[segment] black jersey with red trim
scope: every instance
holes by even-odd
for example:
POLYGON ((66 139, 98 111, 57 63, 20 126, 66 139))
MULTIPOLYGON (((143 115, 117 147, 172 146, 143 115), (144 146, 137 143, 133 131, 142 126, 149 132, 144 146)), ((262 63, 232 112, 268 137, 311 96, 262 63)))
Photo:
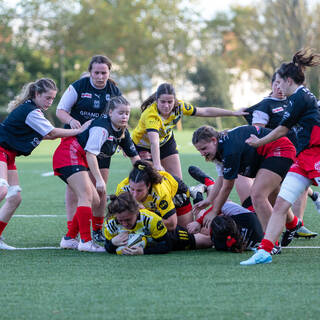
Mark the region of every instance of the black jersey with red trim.
POLYGON ((232 180, 237 178, 238 174, 249 177, 255 177, 257 172, 264 157, 258 153, 259 149, 252 147, 245 142, 250 136, 252 134, 260 138, 268 134, 272 130, 262 127, 245 125, 243 126, 237 127, 228 131, 219 138, 218 143, 218 147, 216 156, 216 160, 223 163, 223 177, 228 180, 232 180))
POLYGON ((108 80, 104 89, 98 89, 92 86, 90 82, 90 77, 86 77, 76 81, 72 85, 76 91, 78 95, 77 101, 72 108, 70 114, 73 118, 77 120, 82 124, 88 120, 92 119, 97 118, 104 112, 108 102, 112 97, 121 95, 121 92, 118 87, 109 80, 108 80))
POLYGON ((126 128, 124 134, 122 130, 115 130, 112 126, 109 116, 101 116, 100 118, 94 119, 90 125, 85 131, 78 135, 76 137, 81 147, 85 149, 88 139, 89 139, 90 129, 94 127, 100 127, 104 129, 103 134, 105 135, 104 139, 105 141, 102 146, 99 154, 96 158, 104 158, 111 157, 115 153, 118 146, 120 146, 128 157, 133 157, 138 154, 135 147, 134 143, 131 139, 129 131, 126 128))
POLYGON ((26 120, 29 114, 34 111, 37 111, 43 116, 42 112, 36 105, 32 100, 28 100, 22 104, 12 111, 7 117, 0 125, 0 145, 6 149, 15 151, 19 155, 23 155, 27 156, 38 146, 43 138, 43 135, 36 131, 32 128, 26 124, 26 120))
POLYGON ((297 150, 297 154, 304 150, 312 145, 320 145, 320 139, 319 135, 320 125, 320 115, 317 100, 313 94, 309 90, 303 86, 300 86, 288 99, 288 107, 285 112, 282 120, 279 124, 295 131, 297 135, 298 143, 297 150))
MULTIPOLYGON (((279 99, 272 97, 265 97, 263 100, 249 108, 244 110, 250 114, 244 116, 250 126, 253 124, 254 116, 255 113, 259 113, 258 117, 259 119, 259 114, 262 120, 258 123, 264 124, 266 128, 274 129, 278 126, 282 119, 284 113, 288 106, 288 99, 279 99)), ((291 142, 297 147, 297 138, 296 134, 294 130, 290 130, 287 135, 291 142)))

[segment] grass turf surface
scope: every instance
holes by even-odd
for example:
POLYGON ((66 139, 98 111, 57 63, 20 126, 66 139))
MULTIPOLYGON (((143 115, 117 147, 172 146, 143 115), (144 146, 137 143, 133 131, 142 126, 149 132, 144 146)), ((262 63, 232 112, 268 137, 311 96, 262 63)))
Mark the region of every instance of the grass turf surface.
MULTIPOLYGON (((282 255, 274 257, 273 264, 248 267, 240 267, 239 262, 250 257, 251 253, 237 254, 223 253, 208 249, 149 256, 123 257, 105 254, 80 253, 76 251, 52 250, 0 251, 1 272, 0 319, 178 319, 318 319, 319 309, 318 303, 320 290, 319 249, 284 249, 282 255)), ((57 247, 62 236, 66 230, 66 220, 64 214, 64 183, 56 177, 50 176, 43 177, 41 174, 51 171, 51 156, 58 142, 43 142, 29 158, 18 158, 17 164, 19 172, 23 201, 16 215, 59 215, 51 218, 37 217, 14 217, 9 224, 4 233, 8 244, 19 247, 57 247)), ((189 165, 199 165, 210 173, 214 172, 212 164, 204 162, 189 143, 191 136, 190 132, 176 133, 180 149, 184 178, 185 182, 190 185, 196 182, 186 173, 189 165)), ((127 175, 130 169, 129 160, 119 155, 113 157, 108 185, 108 193, 114 192, 118 182, 127 175)), ((305 220, 305 225, 314 231, 320 232, 320 219, 309 199, 305 220)), ((320 246, 319 238, 310 240, 296 239, 291 246, 320 246)), ((233 192, 231 198, 238 202, 237 195, 233 192)))

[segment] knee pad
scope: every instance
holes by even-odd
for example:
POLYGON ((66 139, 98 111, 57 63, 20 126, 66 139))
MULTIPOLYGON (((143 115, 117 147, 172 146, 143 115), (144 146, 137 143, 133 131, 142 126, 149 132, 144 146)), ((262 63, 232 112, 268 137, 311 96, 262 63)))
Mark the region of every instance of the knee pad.
POLYGON ((16 195, 23 190, 21 188, 19 185, 12 185, 14 186, 9 186, 8 191, 6 196, 6 200, 7 199, 16 195))
POLYGON ((6 180, 2 178, 0 178, 0 187, 4 186, 8 188, 9 188, 9 184, 8 184, 7 180, 6 180))
POLYGON ((309 179, 299 174, 293 172, 289 172, 286 176, 281 186, 280 191, 278 195, 279 196, 292 204, 294 203, 305 189, 311 185, 312 181, 309 179))

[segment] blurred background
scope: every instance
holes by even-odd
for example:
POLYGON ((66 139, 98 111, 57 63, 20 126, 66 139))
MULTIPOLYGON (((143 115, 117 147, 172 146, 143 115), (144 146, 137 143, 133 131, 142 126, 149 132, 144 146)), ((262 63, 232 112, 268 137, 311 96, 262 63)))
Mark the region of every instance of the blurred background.
MULTIPOLYGON (((91 56, 97 54, 107 55, 113 62, 111 76, 117 83, 124 95, 130 100, 132 107, 137 107, 132 113, 131 122, 133 127, 140 115, 139 106, 162 82, 170 82, 176 87, 177 97, 198 106, 214 106, 229 109, 236 109, 251 106, 270 93, 270 81, 273 73, 281 62, 289 61, 298 49, 307 46, 320 50, 320 0, 244 0, 240 1, 232 0, 215 1, 209 0, 40 0, 7 1, 0 0, 0 101, 1 119, 6 116, 6 108, 9 101, 20 91, 23 84, 41 77, 48 77, 55 80, 59 88, 59 93, 48 115, 51 121, 59 125, 55 117, 55 107, 65 89, 87 69, 91 56)), ((319 99, 320 69, 316 66, 307 72, 307 86, 319 99)), ((220 120, 209 120, 220 129, 241 125, 241 120, 233 117, 220 120)), ((198 122, 187 116, 182 125, 187 128, 198 127, 198 122)))

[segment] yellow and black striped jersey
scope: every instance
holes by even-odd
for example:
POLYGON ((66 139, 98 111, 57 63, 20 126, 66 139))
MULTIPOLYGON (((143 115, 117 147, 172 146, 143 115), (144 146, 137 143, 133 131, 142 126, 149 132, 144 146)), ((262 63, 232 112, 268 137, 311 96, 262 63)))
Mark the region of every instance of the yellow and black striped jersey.
MULTIPOLYGON (((176 194, 178 190, 178 183, 172 175, 164 171, 159 171, 159 174, 163 177, 162 181, 158 184, 152 185, 151 189, 146 199, 142 204, 145 208, 155 213, 164 219, 168 218, 172 215, 176 213, 175 205, 173 199, 176 194)), ((125 192, 130 191, 129 180, 129 176, 122 181, 117 185, 116 195, 125 192)))
POLYGON ((142 114, 139 121, 137 127, 133 131, 132 135, 132 139, 137 146, 146 148, 150 149, 150 142, 148 136, 148 131, 157 131, 159 134, 160 147, 168 141, 172 135, 172 130, 176 125, 183 115, 191 116, 196 113, 196 108, 189 104, 181 100, 178 100, 179 104, 170 115, 168 119, 164 119, 159 113, 157 107, 157 102, 155 102, 146 109, 142 114))
POLYGON ((104 233, 107 240, 111 241, 114 237, 118 235, 122 232, 127 232, 141 235, 147 237, 147 245, 152 242, 152 239, 158 239, 163 237, 167 233, 167 229, 163 223, 162 218, 156 214, 145 209, 140 209, 134 229, 127 229, 118 223, 115 217, 110 218, 106 221, 105 226, 104 233))

